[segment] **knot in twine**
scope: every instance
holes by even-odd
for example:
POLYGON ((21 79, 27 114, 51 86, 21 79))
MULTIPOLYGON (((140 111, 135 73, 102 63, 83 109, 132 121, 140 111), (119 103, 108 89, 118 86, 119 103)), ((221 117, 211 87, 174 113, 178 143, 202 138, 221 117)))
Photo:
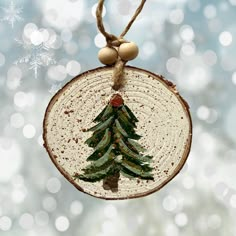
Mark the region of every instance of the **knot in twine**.
MULTIPOLYGON (((119 47, 121 44, 129 42, 124 39, 124 37, 127 33, 138 16, 142 10, 146 2, 146 0, 142 0, 140 4, 136 10, 133 16, 124 30, 120 35, 119 37, 116 36, 107 32, 106 31, 103 22, 102 14, 103 12, 103 7, 105 0, 99 0, 98 5, 96 11, 97 22, 97 26, 99 30, 103 35, 105 38, 107 43, 107 47, 119 47)), ((113 82, 113 84, 112 88, 117 91, 123 87, 124 85, 124 81, 123 77, 125 65, 128 62, 123 60, 118 56, 118 58, 115 64, 112 78, 113 82)))

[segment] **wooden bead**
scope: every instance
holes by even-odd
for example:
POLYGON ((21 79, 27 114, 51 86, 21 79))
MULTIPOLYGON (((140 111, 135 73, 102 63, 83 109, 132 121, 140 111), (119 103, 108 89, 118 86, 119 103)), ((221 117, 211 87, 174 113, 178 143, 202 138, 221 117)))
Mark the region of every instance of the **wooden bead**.
POLYGON ((134 42, 127 42, 129 43, 124 43, 120 45, 118 52, 118 53, 122 60, 127 61, 128 61, 132 60, 136 58, 139 52, 139 50, 137 46, 134 42))
POLYGON ((117 61, 118 57, 118 51, 117 53, 116 49, 109 47, 105 47, 101 49, 98 54, 98 59, 99 57, 100 62, 106 65, 111 65, 115 63, 117 61))

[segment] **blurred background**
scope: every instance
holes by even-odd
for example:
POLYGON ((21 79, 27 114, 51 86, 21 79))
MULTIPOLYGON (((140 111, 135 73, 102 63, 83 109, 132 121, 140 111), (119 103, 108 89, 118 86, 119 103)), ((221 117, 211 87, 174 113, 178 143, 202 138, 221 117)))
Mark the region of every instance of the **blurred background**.
MULTIPOLYGON (((108 201, 100 200, 79 192, 59 173, 50 160, 43 146, 42 135, 42 121, 47 104, 56 91, 78 74, 102 65, 97 60, 97 51, 105 45, 104 38, 97 30, 95 14, 97 0, 0 0, 0 222, 0 235, 19 236, 55 236, 59 235, 80 236, 114 236, 118 235, 129 236, 190 236, 195 235, 236 236, 235 218, 236 214, 236 127, 235 123, 236 113, 236 64, 235 60, 236 46, 236 0, 148 0, 142 13, 125 38, 136 43, 140 46, 140 56, 129 64, 161 74, 176 84, 179 91, 188 102, 191 108, 194 130, 192 150, 186 165, 179 175, 160 191, 144 198, 122 201, 108 201)), ((117 35, 122 31, 139 3, 139 0, 107 0, 104 12, 105 29, 117 35)))

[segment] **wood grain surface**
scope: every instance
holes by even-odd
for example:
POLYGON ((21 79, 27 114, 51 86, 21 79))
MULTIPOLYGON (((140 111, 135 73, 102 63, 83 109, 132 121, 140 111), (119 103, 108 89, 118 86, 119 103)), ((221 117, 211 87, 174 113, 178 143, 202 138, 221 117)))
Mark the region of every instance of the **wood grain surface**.
POLYGON ((93 120, 107 104, 112 95, 117 92, 112 89, 112 67, 103 67, 92 70, 79 75, 68 83, 53 97, 48 106, 45 114, 43 138, 45 147, 51 159, 60 172, 79 190, 93 196, 104 199, 125 199, 145 196, 158 190, 161 188, 178 174, 186 161, 191 147, 192 133, 192 124, 188 105, 179 94, 173 84, 162 77, 147 71, 133 67, 126 66, 124 71, 125 85, 119 92, 123 98, 125 103, 132 110, 139 120, 137 124, 137 133, 141 135, 140 143, 148 150, 146 154, 154 156, 151 166, 153 167, 154 181, 151 180, 129 179, 121 175, 119 181, 119 191, 115 193, 110 191, 104 190, 102 186, 102 181, 93 183, 76 180, 72 177, 76 173, 82 173, 82 169, 89 164, 85 159, 94 151, 83 142, 92 135, 88 132, 82 131, 94 125, 93 120))

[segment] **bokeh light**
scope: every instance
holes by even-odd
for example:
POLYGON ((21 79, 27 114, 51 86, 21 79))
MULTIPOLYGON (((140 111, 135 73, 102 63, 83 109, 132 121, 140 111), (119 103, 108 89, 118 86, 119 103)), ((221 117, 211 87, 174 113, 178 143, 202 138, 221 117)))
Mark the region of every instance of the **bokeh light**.
POLYGON ((207 5, 206 5, 204 9, 204 14, 206 18, 211 19, 215 18, 217 14, 217 11, 215 6, 211 4, 207 5))
POLYGON ((178 226, 182 227, 186 226, 188 222, 188 218, 186 214, 184 213, 178 213, 175 217, 175 222, 178 226))
POLYGON ((73 30, 74 30, 80 25, 84 15, 85 2, 83 1, 76 1, 58 0, 56 4, 55 5, 55 1, 51 0, 46 0, 48 1, 38 1, 42 8, 42 13, 44 13, 44 21, 51 25, 52 26, 61 29, 68 27, 73 30))
POLYGON ((0 228, 2 231, 6 231, 10 230, 10 229, 12 225, 12 220, 7 216, 2 216, 0 219, 0 228))
POLYGON ((52 211, 56 210, 57 206, 57 202, 56 202, 55 198, 51 197, 52 196, 48 196, 44 198, 42 204, 44 209, 49 212, 54 212, 52 211))
POLYGON ((185 25, 181 27, 180 30, 180 35, 182 39, 186 42, 191 42, 194 38, 194 32, 191 26, 187 25, 185 25))
POLYGON ((14 97, 14 101, 15 105, 21 108, 22 108, 26 106, 28 102, 27 95, 26 93, 22 92, 20 92, 20 91, 16 93, 14 97))
POLYGON ((21 228, 25 230, 29 230, 33 228, 34 223, 34 219, 32 215, 29 213, 25 213, 21 215, 19 219, 19 224, 21 228))
POLYGON ((46 226, 49 222, 49 216, 47 212, 43 211, 40 211, 36 213, 35 216, 35 222, 37 225, 43 227, 41 226, 46 226))
POLYGON ((176 24, 178 25, 182 23, 184 19, 184 13, 182 9, 175 9, 171 11, 169 15, 169 19, 172 24, 176 24))
POLYGON ((163 201, 163 207, 166 211, 170 211, 170 212, 174 211, 177 207, 177 201, 173 196, 169 195, 170 196, 166 196, 163 201))
POLYGON ((99 48, 101 48, 105 46, 106 44, 106 42, 104 36, 100 33, 98 33, 95 37, 94 41, 96 46, 99 48))
POLYGON ((67 231, 70 225, 68 218, 64 216, 60 216, 56 219, 55 224, 55 226, 58 231, 63 232, 67 231))
POLYGON ((219 37, 219 39, 220 43, 224 46, 228 46, 232 43, 233 37, 232 39, 232 34, 230 32, 226 31, 225 31, 221 33, 219 37))
POLYGON ((36 133, 35 127, 31 124, 26 124, 23 128, 23 133, 24 137, 30 139, 34 137, 36 133))
POLYGON ((83 210, 83 205, 80 201, 76 200, 77 201, 73 201, 70 206, 70 211, 74 216, 78 216, 78 215, 82 214, 83 210))
POLYGON ((10 118, 11 126, 15 128, 21 128, 24 124, 24 118, 22 114, 20 113, 16 113, 12 114, 10 118))
POLYGON ((61 187, 61 183, 60 183, 59 179, 58 179, 54 177, 55 178, 50 178, 47 182, 46 186, 48 191, 51 193, 55 193, 59 192, 61 187))
POLYGON ((75 61, 71 60, 73 61, 69 61, 66 66, 66 70, 69 75, 74 76, 78 75, 80 73, 81 67, 79 62, 75 61))
POLYGON ((18 144, 14 141, 8 140, 4 138, 0 138, 0 182, 6 182, 10 180, 13 175, 19 171, 22 165, 23 160, 22 159, 22 153, 20 148, 18 144))
POLYGON ((235 85, 236 83, 236 73, 235 71, 232 75, 232 81, 235 85))

